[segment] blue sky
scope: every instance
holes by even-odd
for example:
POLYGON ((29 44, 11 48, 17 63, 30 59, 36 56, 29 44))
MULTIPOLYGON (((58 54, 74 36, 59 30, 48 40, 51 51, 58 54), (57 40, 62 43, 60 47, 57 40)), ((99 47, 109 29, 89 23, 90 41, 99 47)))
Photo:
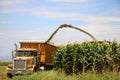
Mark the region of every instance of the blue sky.
MULTIPOLYGON (((73 25, 83 29, 89 32, 94 35, 95 38, 99 40, 109 40, 111 41, 115 39, 116 40, 120 41, 120 0, 0 0, 0 60, 6 56, 12 57, 11 56, 11 51, 14 50, 14 43, 20 44, 19 43, 20 40, 36 40, 43 41, 47 40, 51 33, 59 26, 64 23, 73 25)), ((86 40, 90 40, 92 39, 88 36, 78 31, 70 29, 61 29, 55 36, 52 40, 55 44, 56 45, 67 43, 80 42, 86 40)))

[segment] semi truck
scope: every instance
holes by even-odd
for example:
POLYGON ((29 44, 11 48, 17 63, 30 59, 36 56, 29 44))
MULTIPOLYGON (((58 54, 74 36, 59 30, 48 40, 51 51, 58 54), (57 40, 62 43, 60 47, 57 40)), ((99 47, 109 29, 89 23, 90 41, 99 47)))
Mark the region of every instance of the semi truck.
POLYGON ((30 74, 37 71, 37 70, 44 69, 48 69, 52 68, 53 62, 53 58, 55 53, 57 49, 57 47, 53 45, 43 42, 27 41, 20 41, 20 48, 17 48, 17 46, 15 43, 16 48, 14 52, 16 53, 12 53, 12 64, 9 64, 7 67, 7 76, 11 78, 15 75, 22 74, 30 74))
POLYGON ((15 43, 15 49, 12 54, 12 64, 9 64, 6 69, 7 71, 7 76, 11 78, 15 75, 20 74, 30 74, 37 71, 37 70, 42 69, 42 70, 45 69, 51 69, 53 66, 53 60, 55 53, 57 50, 57 46, 55 46, 51 44, 50 45, 50 41, 58 31, 60 29, 65 28, 69 28, 77 30, 86 34, 92 38, 94 42, 96 40, 95 37, 86 31, 84 31, 84 30, 74 26, 67 24, 63 24, 59 26, 52 34, 45 42, 38 42, 24 41, 20 41, 20 47, 19 49, 15 43))

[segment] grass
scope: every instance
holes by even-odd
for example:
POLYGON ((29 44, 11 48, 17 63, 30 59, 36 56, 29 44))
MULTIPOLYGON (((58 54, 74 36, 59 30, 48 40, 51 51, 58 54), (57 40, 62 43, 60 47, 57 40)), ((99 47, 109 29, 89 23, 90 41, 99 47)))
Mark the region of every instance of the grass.
POLYGON ((0 62, 0 66, 8 66, 6 65, 11 64, 11 62, 0 62))
POLYGON ((0 62, 0 80, 7 80, 6 71, 5 70, 7 65, 12 63, 10 62, 0 62))
POLYGON ((0 66, 0 71, 5 70, 6 66, 0 66))
POLYGON ((6 66, 0 66, 0 80, 7 80, 7 78, 5 70, 6 66))
POLYGON ((86 73, 77 75, 70 75, 68 76, 63 73, 59 73, 61 72, 50 70, 52 71, 49 71, 37 72, 31 75, 16 76, 11 80, 120 80, 120 73, 112 72, 106 72, 102 74, 94 74, 91 72, 86 73))
POLYGON ((101 74, 95 74, 91 72, 86 72, 82 74, 76 75, 70 75, 68 76, 61 72, 55 71, 53 70, 40 72, 40 71, 33 73, 35 74, 27 75, 15 76, 11 79, 8 79, 6 75, 5 70, 6 66, 0 66, 0 80, 120 80, 120 73, 114 72, 105 72, 101 74))

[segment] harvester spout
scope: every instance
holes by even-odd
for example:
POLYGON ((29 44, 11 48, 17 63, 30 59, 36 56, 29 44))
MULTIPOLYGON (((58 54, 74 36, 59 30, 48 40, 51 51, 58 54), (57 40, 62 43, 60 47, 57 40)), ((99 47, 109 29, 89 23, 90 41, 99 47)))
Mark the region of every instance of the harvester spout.
POLYGON ((84 33, 91 37, 95 42, 96 40, 96 38, 91 34, 84 30, 74 26, 67 24, 63 24, 59 26, 52 34, 48 39, 46 42, 47 43, 51 42, 50 41, 57 32, 59 29, 66 28, 70 28, 74 29, 79 30, 79 31, 84 33))

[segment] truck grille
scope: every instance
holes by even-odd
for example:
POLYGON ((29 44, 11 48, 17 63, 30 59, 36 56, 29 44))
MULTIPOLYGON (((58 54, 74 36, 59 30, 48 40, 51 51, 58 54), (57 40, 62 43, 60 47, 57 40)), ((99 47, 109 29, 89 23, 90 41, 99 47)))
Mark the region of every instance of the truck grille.
POLYGON ((26 68, 26 60, 24 59, 14 59, 14 70, 25 70, 26 68))

